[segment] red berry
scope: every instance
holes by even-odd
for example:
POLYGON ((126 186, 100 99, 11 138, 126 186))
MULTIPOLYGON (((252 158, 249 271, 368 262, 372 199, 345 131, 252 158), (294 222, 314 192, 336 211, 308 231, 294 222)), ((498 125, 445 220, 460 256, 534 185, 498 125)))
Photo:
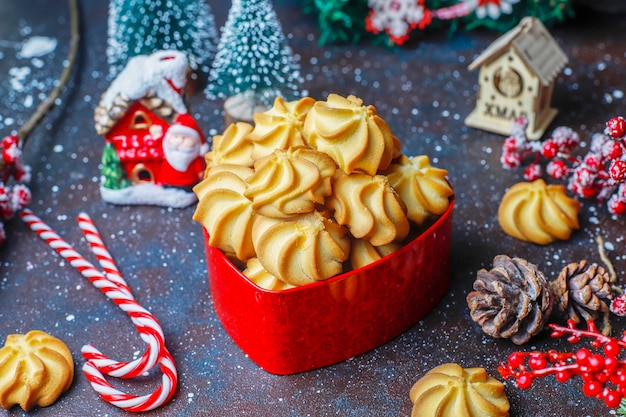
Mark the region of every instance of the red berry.
POLYGON ((597 175, 593 170, 588 167, 583 166, 576 169, 575 174, 575 180, 581 187, 586 188, 592 186, 597 176, 597 175))
MULTIPOLYGON (((585 371, 580 373, 580 376, 583 381, 589 381, 596 380, 595 373, 593 372, 587 371, 585 371)), ((580 368, 583 369, 589 369, 583 366, 583 367, 580 368)))
POLYGON ((581 187, 579 191, 579 195, 584 198, 592 198, 596 196, 598 194, 599 190, 598 188, 593 186, 588 186, 590 187, 581 187))
POLYGON ((568 172, 568 168, 565 162, 561 160, 554 160, 549 162, 546 168, 547 174, 553 178, 560 179, 566 176, 568 172))
POLYGON ((18 184, 13 187, 13 194, 12 199, 17 206, 19 210, 25 207, 30 204, 32 196, 30 191, 25 185, 18 184))
POLYGON ((0 184, 0 204, 6 203, 9 199, 9 190, 7 186, 0 184))
POLYGON ((605 369, 604 371, 596 373, 596 379, 602 384, 606 384, 607 381, 609 381, 610 376, 608 372, 605 369))
POLYGON ((0 205, 0 219, 4 219, 6 220, 10 219, 14 216, 15 212, 15 210, 11 204, 4 204, 0 205))
MULTIPOLYGON (((613 370, 610 375, 609 381, 613 384, 615 385, 619 385, 619 377, 618 373, 613 370)), ((626 388, 625 386, 624 388, 626 388)))
POLYGON ((525 129, 528 125, 528 120, 526 116, 519 116, 514 119, 514 124, 518 126, 522 127, 525 129))
POLYGON ((25 167, 28 169, 26 169, 22 166, 17 165, 19 166, 15 166, 13 172, 13 176, 15 180, 16 181, 20 183, 25 183, 30 182, 30 177, 31 173, 30 171, 30 167, 25 167))
POLYGON ((517 150, 517 142, 515 138, 513 137, 509 137, 504 141, 503 146, 503 151, 506 152, 516 152, 517 150))
POLYGON ((626 203, 623 199, 617 198, 613 198, 617 196, 612 196, 609 200, 607 204, 608 211, 613 214, 619 215, 623 215, 626 211, 626 203))
POLYGON ((594 372, 600 371, 604 369, 604 359, 601 355, 597 354, 591 354, 587 360, 587 364, 590 370, 594 372))
POLYGON ((614 298, 611 303, 610 308, 611 312, 619 316, 626 316, 626 296, 623 294, 614 298))
POLYGON ((7 136, 2 139, 2 147, 6 148, 11 146, 17 144, 19 140, 17 136, 11 135, 9 136, 7 136))
POLYGON ((621 138, 626 134, 626 120, 622 117, 612 117, 606 124, 606 130, 607 134, 616 139, 621 138))
POLYGON ((2 151, 2 158, 6 164, 7 163, 12 164, 16 162, 17 158, 16 148, 12 146, 10 147, 5 147, 2 151))
POLYGON ((528 372, 522 372, 524 373, 520 373, 516 379, 516 385, 521 389, 529 389, 532 384, 532 375, 528 372))
POLYGON ((569 186, 572 192, 573 192, 579 196, 585 198, 590 198, 595 197, 598 193, 600 191, 598 187, 594 186, 593 184, 589 186, 584 186, 578 182, 574 180, 570 182, 569 186))
POLYGON ((527 181, 531 182, 541 177, 541 167, 539 164, 535 164, 533 163, 528 166, 524 171, 524 177, 527 181))
POLYGON ((619 142, 614 140, 611 140, 604 144, 602 151, 604 156, 608 158, 613 160, 618 159, 622 156, 623 152, 623 148, 619 142))
POLYGON ((622 398, 622 394, 620 391, 614 390, 606 390, 603 392, 603 396, 606 406, 612 409, 616 408, 620 405, 622 398))
POLYGON ((519 166, 521 163, 521 158, 517 153, 509 152, 504 152, 501 157, 501 162, 504 168, 513 168, 519 166))
POLYGON ((615 181, 620 182, 624 181, 626 178, 626 161, 624 160, 618 159, 611 162, 609 169, 609 173, 611 178, 615 181))
POLYGON ((580 348, 575 354, 575 358, 577 363, 581 365, 586 365, 589 357, 592 353, 586 348, 580 348))
POLYGON ((613 358, 617 356, 620 352, 621 348, 618 341, 614 339, 612 339, 608 342, 607 342, 603 349, 607 357, 611 357, 613 358))
POLYGON ((522 353, 518 352, 515 352, 510 355, 509 354, 508 360, 509 364, 513 367, 516 368, 524 364, 524 357, 522 353))
POLYGON ((613 372, 619 366, 619 362, 617 358, 613 356, 611 357, 606 357, 604 360, 604 368, 608 371, 613 372))
POLYGON ((547 351, 548 359, 551 363, 557 363, 559 360, 559 352, 553 349, 551 349, 547 351))
POLYGON ((547 140, 543 143, 541 152, 544 157, 549 159, 553 159, 558 154, 559 148, 557 144, 553 141, 551 140, 547 140))
POLYGON ((543 356, 539 355, 532 355, 529 361, 529 364, 530 368, 537 370, 538 369, 543 369, 546 367, 547 363, 546 359, 543 356))
POLYGON ((551 140, 554 141, 562 152, 567 152, 572 150, 577 147, 580 142, 579 135, 570 128, 563 126, 555 128, 552 134, 551 140))
POLYGON ((570 377, 571 376, 569 372, 561 370, 556 373, 556 380, 559 382, 566 382, 570 377))
POLYGON ((583 392, 586 396, 593 397, 597 396, 601 393, 603 388, 604 388, 602 384, 596 380, 587 380, 583 385, 583 392))
POLYGON ((594 153, 590 153, 584 156, 583 163, 585 167, 586 165, 586 169, 590 169, 591 171, 595 172, 599 171, 602 167, 602 158, 600 155, 592 154, 594 153))

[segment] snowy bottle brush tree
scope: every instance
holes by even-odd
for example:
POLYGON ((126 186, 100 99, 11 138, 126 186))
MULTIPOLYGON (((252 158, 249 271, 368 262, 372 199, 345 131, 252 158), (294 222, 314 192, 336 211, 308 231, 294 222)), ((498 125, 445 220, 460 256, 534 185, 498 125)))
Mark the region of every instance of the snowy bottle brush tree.
POLYGON ((210 7, 205 0, 111 0, 109 5, 107 57, 110 68, 110 76, 116 76, 123 69, 130 58, 139 55, 148 55, 158 50, 176 50, 186 53, 191 68, 205 73, 209 71, 211 58, 215 55, 218 36, 213 15, 210 7))
POLYGON ((254 103, 261 103, 269 107, 277 95, 289 99, 294 99, 302 96, 301 86, 303 82, 298 65, 286 40, 280 23, 270 0, 233 0, 226 23, 223 28, 218 48, 209 77, 206 94, 209 99, 231 97, 237 95, 245 96, 254 103))

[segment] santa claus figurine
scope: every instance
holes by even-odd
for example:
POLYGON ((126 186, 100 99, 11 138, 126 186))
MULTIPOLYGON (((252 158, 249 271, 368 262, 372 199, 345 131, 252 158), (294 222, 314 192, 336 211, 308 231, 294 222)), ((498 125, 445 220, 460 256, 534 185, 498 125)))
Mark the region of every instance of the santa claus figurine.
POLYGON ((167 130, 162 140, 163 154, 163 161, 158 174, 157 183, 167 186, 181 188, 189 191, 201 178, 205 169, 204 154, 208 152, 208 145, 202 132, 194 118, 186 113, 177 116, 174 122, 167 130))

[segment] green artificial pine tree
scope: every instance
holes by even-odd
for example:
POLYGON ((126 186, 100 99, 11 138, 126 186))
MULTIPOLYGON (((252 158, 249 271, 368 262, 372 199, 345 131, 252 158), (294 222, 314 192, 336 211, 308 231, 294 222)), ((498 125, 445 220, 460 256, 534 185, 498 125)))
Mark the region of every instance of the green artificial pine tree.
POLYGON ((186 53, 191 69, 209 73, 210 61, 215 55, 218 36, 213 15, 210 6, 203 0, 110 0, 108 23, 108 40, 107 55, 111 76, 116 76, 125 66, 129 58, 138 55, 148 55, 158 50, 178 50, 186 53))
POLYGON ((290 100, 303 96, 301 86, 303 82, 297 64, 287 43, 279 21, 270 0, 233 0, 225 26, 224 26, 205 92, 209 99, 222 98, 238 95, 252 95, 254 101, 270 106, 278 95, 290 100))
POLYGON ((112 143, 106 143, 102 156, 102 167, 101 172, 104 178, 103 187, 108 189, 117 190, 125 188, 128 186, 124 173, 121 167, 120 161, 112 143))

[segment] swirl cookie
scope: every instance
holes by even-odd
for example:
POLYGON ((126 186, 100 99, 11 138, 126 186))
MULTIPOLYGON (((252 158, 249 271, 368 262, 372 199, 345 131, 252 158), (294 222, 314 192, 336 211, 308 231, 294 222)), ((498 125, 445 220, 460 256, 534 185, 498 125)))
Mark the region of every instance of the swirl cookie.
POLYGON ((198 197, 199 201, 192 218, 203 225, 209 235, 209 244, 220 249, 229 256, 234 256, 241 260, 245 260, 256 255, 250 238, 254 216, 252 208, 252 202, 244 196, 247 186, 245 178, 253 174, 252 168, 235 165, 220 165, 209 169, 204 180, 194 187, 194 191, 198 197))
POLYGON ((309 112, 305 121, 303 132, 309 146, 331 156, 343 171, 349 174, 353 172, 362 172, 373 176, 378 170, 387 168, 393 158, 399 151, 400 142, 393 136, 387 124, 377 113, 373 106, 363 106, 362 100, 353 96, 345 98, 336 94, 330 94, 325 102, 318 100, 309 112))
POLYGON ((509 417, 510 404, 505 394, 503 384, 497 380, 488 376, 484 368, 463 368, 456 364, 448 363, 439 366, 431 370, 412 386, 410 393, 410 398, 414 405, 411 417, 509 417))
POLYGON ((371 176, 366 174, 355 173, 347 175, 338 171, 333 183, 333 194, 327 199, 326 204, 329 209, 333 210, 337 223, 347 226, 354 237, 367 239, 374 246, 385 245, 403 240, 409 234, 410 226, 406 213, 406 206, 398 194, 389 183, 387 177, 380 175, 371 176))
POLYGON ((277 149, 288 149, 292 147, 299 147, 305 145, 305 140, 302 134, 304 121, 309 111, 315 102, 312 98, 306 97, 296 101, 287 102, 281 97, 277 97, 274 102, 273 107, 267 111, 262 113, 256 113, 254 116, 255 127, 248 137, 250 141, 254 144, 253 155, 253 159, 259 159, 274 152, 277 149))
POLYGON ((321 212, 315 212, 303 215, 290 219, 277 219, 260 216, 256 219, 253 229, 252 238, 259 261, 268 272, 283 281, 296 286, 327 279, 342 272, 343 268, 343 262, 347 260, 350 250, 350 239, 345 228, 337 224, 321 212))
POLYGON ((505 233, 520 240, 532 242, 541 245, 546 245, 558 239, 563 240, 569 239, 573 230, 579 228, 578 215, 581 209, 580 203, 576 200, 567 196, 565 185, 547 185, 541 178, 532 182, 521 182, 514 185, 505 193, 500 204, 498 212, 498 221, 505 233))
POLYGON ((447 171, 443 169, 432 167, 428 157, 423 155, 410 158, 403 154, 391 164, 388 168, 380 173, 387 176, 391 185, 398 193, 407 207, 407 215, 410 220, 420 225, 429 217, 441 215, 449 205, 449 199, 454 193, 447 180, 447 171))
POLYGON ((24 335, 20 334, 14 334, 7 336, 4 347, 0 350, 0 405, 7 410, 18 404, 23 410, 28 411, 35 406, 46 407, 55 402, 59 396, 71 386, 74 374, 74 364, 71 353, 65 343, 43 331, 33 330, 24 335))
POLYGON ((308 148, 298 148, 285 151, 281 150, 276 150, 271 154, 255 162, 254 167, 254 174, 247 178, 248 186, 244 195, 252 201, 252 208, 258 213, 265 216, 282 218, 312 212, 317 204, 323 204, 326 197, 332 193, 331 180, 336 170, 336 163, 327 155, 308 148))
POLYGON ((379 246, 373 246, 367 239, 352 239, 350 255, 349 261, 352 268, 355 269, 365 266, 378 260, 399 249, 401 246, 397 244, 391 244, 379 246))
POLYGON ((205 161, 208 169, 213 166, 228 164, 246 166, 253 166, 252 154, 253 150, 253 144, 248 138, 248 134, 252 131, 253 126, 244 122, 237 122, 228 126, 222 135, 215 135, 213 138, 212 150, 205 154, 205 161))
POLYGON ((282 290, 295 287, 277 278, 264 269, 258 258, 250 258, 246 264, 246 269, 242 272, 248 279, 261 288, 269 290, 282 290))

